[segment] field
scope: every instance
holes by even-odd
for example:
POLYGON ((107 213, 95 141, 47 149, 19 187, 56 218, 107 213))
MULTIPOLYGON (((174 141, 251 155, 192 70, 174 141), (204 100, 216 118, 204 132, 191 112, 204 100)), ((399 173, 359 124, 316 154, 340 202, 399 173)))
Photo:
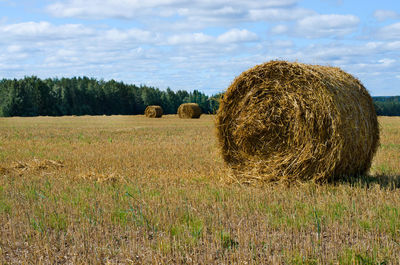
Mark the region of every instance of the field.
POLYGON ((142 116, 107 116, 8 118, 0 118, 0 264, 253 264, 400 264, 400 118, 380 117, 381 145, 374 160, 370 175, 340 183, 321 185, 309 183, 299 183, 290 185, 278 184, 261 187, 245 186, 225 181, 229 171, 224 165, 216 145, 213 116, 203 115, 199 120, 181 120, 175 115, 167 115, 160 119, 149 119, 142 116))

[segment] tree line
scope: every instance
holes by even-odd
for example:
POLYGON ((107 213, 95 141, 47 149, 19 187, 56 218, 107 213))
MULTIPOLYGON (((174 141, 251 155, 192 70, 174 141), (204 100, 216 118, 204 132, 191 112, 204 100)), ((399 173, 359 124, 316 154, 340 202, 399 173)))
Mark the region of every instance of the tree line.
POLYGON ((389 96, 385 97, 373 97, 374 102, 376 111, 378 115, 385 116, 400 116, 400 96, 389 96))
POLYGON ((204 113, 214 113, 218 106, 218 100, 214 97, 210 97, 199 91, 188 92, 183 90, 179 90, 175 92, 168 88, 164 91, 156 88, 143 85, 139 86, 124 83, 113 80, 107 81, 84 77, 42 79, 32 76, 21 79, 4 79, 0 81, 0 116, 51 116, 74 115, 115 115, 119 114, 124 115, 143 114, 145 109, 149 105, 161 105, 165 114, 175 114, 180 104, 189 102, 198 103, 204 113))
MULTIPOLYGON (((175 92, 168 88, 164 91, 153 87, 142 85, 138 86, 113 80, 107 81, 84 77, 41 79, 35 76, 18 79, 1 79, 0 84, 0 116, 6 117, 13 116, 51 116, 74 115, 127 115, 142 114, 148 105, 161 105, 165 114, 175 114, 180 104, 189 102, 198 103, 204 113, 215 113, 219 105, 219 99, 222 93, 210 96, 196 90, 190 92, 179 90, 175 92)), ((400 116, 400 96, 393 97, 373 97, 375 108, 378 115, 389 116, 400 116)))

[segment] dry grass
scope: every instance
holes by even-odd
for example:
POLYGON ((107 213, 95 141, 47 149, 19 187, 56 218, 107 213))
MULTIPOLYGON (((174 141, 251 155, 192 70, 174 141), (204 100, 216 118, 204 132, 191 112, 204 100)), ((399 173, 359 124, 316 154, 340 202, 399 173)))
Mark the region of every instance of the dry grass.
POLYGON ((217 115, 217 133, 224 160, 233 170, 233 177, 242 182, 258 185, 273 181, 286 181, 311 180, 321 182, 336 181, 340 178, 365 174, 370 168, 372 159, 379 143, 379 129, 372 99, 363 85, 356 79, 339 68, 282 61, 270 61, 247 70, 237 77, 224 94, 217 115))
POLYGON ((163 113, 163 110, 161 106, 153 105, 149 106, 147 106, 145 110, 145 116, 151 118, 158 118, 162 117, 163 113))
POLYGON ((174 115, 166 115, 160 120, 147 119, 143 116, 0 118, 0 264, 107 264, 233 264, 375 264, 379 263, 400 264, 400 118, 381 118, 381 145, 372 164, 372 176, 329 185, 304 184, 287 186, 275 185, 259 188, 237 185, 226 185, 219 181, 228 173, 217 150, 214 134, 213 116, 204 115, 198 120, 183 120, 174 115))
POLYGON ((178 115, 180 118, 189 119, 196 119, 200 117, 202 113, 202 111, 200 107, 197 103, 184 103, 180 105, 177 111, 178 115))

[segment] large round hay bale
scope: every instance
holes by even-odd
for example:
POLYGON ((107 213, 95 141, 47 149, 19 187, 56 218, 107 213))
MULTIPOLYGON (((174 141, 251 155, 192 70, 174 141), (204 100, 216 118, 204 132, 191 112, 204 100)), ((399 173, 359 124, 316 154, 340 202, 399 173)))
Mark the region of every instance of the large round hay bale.
POLYGON ((233 169, 234 175, 240 182, 287 180, 311 180, 324 182, 367 173, 379 142, 379 131, 377 118, 371 97, 360 81, 338 68, 281 61, 272 61, 254 67, 244 72, 233 81, 221 100, 216 120, 218 138, 224 160, 233 169))
POLYGON ((183 103, 185 104, 181 104, 178 109, 178 114, 180 118, 198 118, 201 116, 202 112, 202 111, 199 105, 195 103, 183 103))
POLYGON ((161 106, 153 105, 146 107, 145 112, 146 117, 153 118, 158 118, 162 117, 163 113, 163 108, 162 110, 161 106))

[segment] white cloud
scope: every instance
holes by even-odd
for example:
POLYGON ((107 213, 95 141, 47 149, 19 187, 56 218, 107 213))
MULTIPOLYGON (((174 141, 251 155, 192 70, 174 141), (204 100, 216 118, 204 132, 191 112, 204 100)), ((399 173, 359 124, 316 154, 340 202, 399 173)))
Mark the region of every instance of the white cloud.
POLYGON ((148 13, 153 9, 153 13, 172 15, 178 10, 182 13, 188 13, 188 10, 207 10, 211 12, 218 10, 215 14, 228 13, 232 13, 233 9, 253 9, 283 7, 290 7, 296 4, 299 0, 263 0, 265 1, 251 0, 246 1, 236 0, 232 1, 226 0, 149 0, 145 1, 137 0, 88 0, 84 1, 80 0, 68 0, 57 2, 48 6, 46 10, 53 15, 59 17, 103 18, 118 18, 133 19, 144 14, 140 12, 148 13))
POLYGON ((76 42, 89 47, 93 45, 102 46, 115 46, 116 42, 118 45, 147 44, 153 44, 159 42, 160 38, 159 34, 144 30, 135 28, 124 29, 110 28, 98 28, 90 27, 79 24, 75 24, 55 25, 48 22, 25 22, 16 24, 0 25, 0 43, 6 43, 15 42, 7 48, 10 50, 22 49, 20 44, 28 44, 32 46, 40 47, 50 43, 55 43, 58 45, 64 46, 63 42, 67 43, 76 42))
POLYGON ((373 15, 379 21, 384 21, 390 19, 398 19, 400 18, 400 14, 392 10, 376 10, 373 15))
POLYGON ((317 14, 314 11, 302 8, 271 8, 269 9, 260 9, 250 10, 249 13, 251 20, 256 21, 284 21, 295 20, 317 14))
POLYGON ((0 25, 0 61, 11 67, 0 69, 0 75, 15 77, 33 74, 36 75, 43 74, 47 77, 55 76, 88 75, 103 77, 104 72, 124 71, 142 66, 146 70, 149 61, 154 60, 151 56, 160 56, 159 51, 149 48, 145 50, 140 46, 155 46, 160 39, 157 34, 140 29, 122 29, 84 26, 79 24, 55 25, 48 22, 26 22, 16 24, 0 25))
POLYGON ((365 48, 372 51, 372 50, 378 52, 398 52, 400 49, 400 41, 376 41, 372 42, 369 42, 365 43, 365 48))
POLYGON ((167 45, 199 45, 208 44, 216 46, 219 44, 229 44, 245 42, 252 42, 258 40, 258 35, 245 29, 232 29, 216 37, 202 33, 198 33, 184 34, 173 35, 167 38, 167 45))
POLYGON ((135 29, 131 29, 123 30, 117 29, 113 29, 105 30, 102 37, 110 41, 115 42, 131 41, 135 41, 143 43, 149 43, 156 42, 159 38, 158 34, 153 33, 149 31, 133 28, 135 29))
POLYGON ((56 17, 76 17, 86 19, 99 19, 108 18, 127 19, 145 22, 147 24, 159 24, 160 20, 164 21, 167 20, 167 24, 173 29, 192 28, 200 28, 210 25, 230 25, 241 22, 262 21, 284 21, 297 19, 314 14, 316 12, 306 9, 297 7, 298 0, 250 0, 246 1, 238 0, 149 0, 145 1, 133 0, 65 0, 51 4, 46 8, 49 13, 56 17))
POLYGON ((277 40, 272 43, 275 49, 280 48, 286 48, 293 47, 294 45, 293 41, 289 40, 277 40))
POLYGON ((365 48, 366 47, 370 49, 374 49, 380 47, 385 43, 382 42, 368 42, 365 44, 365 48))
POLYGON ((396 64, 396 60, 388 58, 383 58, 385 59, 382 59, 378 61, 381 65, 385 67, 389 67, 393 65, 395 62, 396 64))
POLYGON ((357 28, 360 21, 359 18, 353 15, 343 15, 332 14, 328 15, 316 15, 308 17, 301 19, 297 22, 296 29, 296 33, 301 36, 308 38, 338 37, 342 37, 349 34, 354 32, 357 28))
POLYGON ((281 25, 277 25, 273 27, 270 31, 271 33, 276 34, 280 34, 287 33, 289 31, 289 27, 286 25, 285 25, 279 24, 281 25))
POLYGON ((198 8, 200 9, 193 9, 191 6, 190 8, 186 7, 177 9, 177 13, 179 16, 188 17, 204 18, 220 17, 225 18, 225 19, 234 17, 238 18, 242 18, 246 16, 246 11, 242 9, 235 8, 232 6, 220 6, 222 7, 211 9, 209 10, 204 8, 204 9, 198 8))
POLYGON ((20 52, 23 51, 23 47, 20 45, 10 45, 7 47, 7 51, 10 53, 20 52))
POLYGON ((49 6, 48 11, 59 17, 102 18, 132 19, 132 21, 103 20, 90 22, 71 19, 59 19, 56 25, 48 22, 27 22, 15 24, 7 24, 7 20, 0 23, 0 75, 4 77, 21 77, 32 74, 44 77, 85 75, 107 79, 113 78, 138 84, 142 83, 162 88, 169 86, 175 89, 198 89, 213 88, 212 93, 221 91, 241 72, 254 65, 273 59, 282 59, 309 63, 338 66, 354 75, 362 77, 363 82, 380 87, 379 80, 388 75, 393 81, 400 74, 392 69, 400 69, 400 60, 397 60, 400 48, 397 24, 388 25, 372 33, 374 39, 356 38, 352 35, 341 38, 358 30, 360 20, 355 15, 319 15, 313 11, 299 6, 297 0, 270 1, 208 0, 162 0, 138 1, 119 0, 93 1, 65 0, 49 6), (312 40, 300 40, 293 37, 317 38, 312 40), (57 24, 66 21, 77 24, 57 24), (130 29, 128 25, 140 25, 130 29), (379 72, 380 76, 371 76, 379 72), (85 25, 77 23, 89 23, 85 25))
POLYGON ((395 41, 391 42, 386 43, 386 45, 385 45, 387 49, 392 50, 399 51, 400 49, 400 41, 395 41))
POLYGON ((23 23, 4 25, 0 26, 0 35, 2 39, 15 38, 25 39, 36 38, 63 39, 72 38, 76 38, 93 34, 92 30, 83 26, 79 24, 68 24, 57 26, 51 24, 47 22, 25 22, 23 23))
POLYGON ((218 35, 217 41, 221 43, 229 43, 246 42, 250 42, 258 40, 258 35, 245 29, 239 30, 241 29, 233 29, 226 32, 224 33, 219 36, 218 35))
POLYGON ((167 43, 171 45, 194 44, 202 44, 210 42, 212 42, 214 38, 211 36, 207 35, 203 33, 194 33, 192 34, 188 34, 174 35, 170 37, 167 39, 167 43))
POLYGON ((383 39, 400 39, 400 22, 397 23, 389 25, 383 27, 377 31, 377 37, 383 39))

